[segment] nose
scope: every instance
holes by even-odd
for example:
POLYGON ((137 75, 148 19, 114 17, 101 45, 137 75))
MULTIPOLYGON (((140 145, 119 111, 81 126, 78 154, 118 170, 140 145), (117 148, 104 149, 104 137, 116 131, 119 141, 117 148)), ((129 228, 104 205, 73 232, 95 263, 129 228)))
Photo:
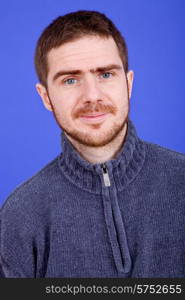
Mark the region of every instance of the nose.
POLYGON ((81 98, 84 103, 101 101, 102 100, 101 97, 102 97, 100 87, 96 78, 94 74, 88 74, 90 75, 85 77, 82 88, 82 96, 81 98))

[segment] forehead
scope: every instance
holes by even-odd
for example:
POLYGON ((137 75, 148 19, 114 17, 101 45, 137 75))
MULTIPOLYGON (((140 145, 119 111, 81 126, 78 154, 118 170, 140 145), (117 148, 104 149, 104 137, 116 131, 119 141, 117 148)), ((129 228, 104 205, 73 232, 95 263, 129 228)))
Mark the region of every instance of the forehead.
POLYGON ((115 42, 112 37, 106 38, 92 36, 90 37, 84 37, 72 42, 69 42, 55 49, 52 49, 48 54, 48 70, 49 68, 48 76, 54 72, 60 71, 60 69, 67 69, 65 68, 71 69, 80 69, 85 71, 108 64, 122 64, 121 58, 120 58, 117 46, 115 42))

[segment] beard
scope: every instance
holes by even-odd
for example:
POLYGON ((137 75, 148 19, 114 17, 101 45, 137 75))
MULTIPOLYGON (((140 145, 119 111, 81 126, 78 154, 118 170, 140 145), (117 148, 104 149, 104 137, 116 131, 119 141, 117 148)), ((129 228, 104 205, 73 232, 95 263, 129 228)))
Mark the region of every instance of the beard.
MULTIPOLYGON (((102 124, 91 124, 90 127, 91 127, 90 131, 87 129, 82 131, 74 127, 74 128, 70 129, 66 122, 61 122, 61 119, 58 113, 54 107, 53 108, 53 114, 57 123, 59 126, 64 132, 68 137, 85 146, 92 147, 101 147, 106 145, 110 143, 114 140, 121 134, 125 127, 128 121, 129 113, 129 104, 128 106, 128 111, 125 116, 119 123, 115 121, 110 128, 105 129, 101 129, 102 124)), ((98 104, 94 107, 93 111, 89 106, 85 111, 85 108, 82 109, 80 114, 80 109, 76 115, 81 115, 86 113, 88 114, 94 112, 112 113, 114 114, 117 110, 107 105, 106 106, 102 104, 98 104)))
MULTIPOLYGON (((88 129, 84 130, 79 130, 75 127, 71 129, 67 121, 61 121, 60 115, 53 105, 48 92, 48 96, 50 100, 50 104, 51 104, 54 117, 58 125, 64 132, 69 138, 77 142, 82 145, 90 147, 102 147, 112 142, 123 132, 128 121, 130 105, 129 104, 129 98, 127 95, 127 104, 126 111, 124 114, 123 119, 118 122, 114 121, 111 127, 107 129, 101 130, 102 123, 94 124, 90 124, 91 129, 90 133, 88 129)), ((80 118, 80 116, 96 112, 104 113, 108 113, 116 115, 118 109, 114 106, 109 104, 104 104, 100 102, 95 103, 97 104, 91 103, 86 103, 86 105, 72 113, 72 117, 74 120, 80 118)), ((127 87, 128 90, 128 84, 127 87)))

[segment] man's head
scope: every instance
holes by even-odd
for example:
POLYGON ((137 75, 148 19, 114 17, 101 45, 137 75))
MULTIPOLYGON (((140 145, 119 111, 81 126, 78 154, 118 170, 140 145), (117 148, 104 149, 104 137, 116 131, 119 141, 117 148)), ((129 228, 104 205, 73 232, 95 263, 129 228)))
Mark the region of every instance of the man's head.
POLYGON ((100 13, 92 11, 78 11, 58 18, 44 30, 37 44, 35 58, 35 63, 37 72, 40 82, 36 87, 47 109, 52 110, 59 125, 66 133, 70 138, 84 145, 97 147, 105 145, 113 140, 124 128, 128 117, 129 107, 129 100, 131 92, 133 77, 133 72, 128 71, 128 61, 126 44, 122 36, 110 20, 104 15, 100 13))
POLYGON ((128 70, 128 60, 127 47, 124 39, 118 30, 112 22, 105 15, 95 11, 79 11, 67 14, 59 17, 52 22, 43 32, 38 41, 35 54, 35 65, 39 80, 46 88, 47 84, 47 77, 49 69, 47 58, 49 51, 62 45, 76 40, 84 36, 98 36, 104 38, 112 37, 117 45, 119 54, 122 60, 125 72, 126 74, 128 70))

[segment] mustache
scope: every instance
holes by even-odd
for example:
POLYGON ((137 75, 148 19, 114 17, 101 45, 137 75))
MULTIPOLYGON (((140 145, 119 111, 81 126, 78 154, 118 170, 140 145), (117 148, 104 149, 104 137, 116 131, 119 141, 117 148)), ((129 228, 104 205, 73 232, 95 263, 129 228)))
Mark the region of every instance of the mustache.
POLYGON ((109 113, 116 114, 117 110, 117 108, 116 107, 109 104, 105 104, 101 103, 94 104, 90 103, 91 104, 87 104, 85 107, 79 108, 73 113, 74 118, 77 118, 83 115, 92 113, 96 112, 105 113, 109 113))

